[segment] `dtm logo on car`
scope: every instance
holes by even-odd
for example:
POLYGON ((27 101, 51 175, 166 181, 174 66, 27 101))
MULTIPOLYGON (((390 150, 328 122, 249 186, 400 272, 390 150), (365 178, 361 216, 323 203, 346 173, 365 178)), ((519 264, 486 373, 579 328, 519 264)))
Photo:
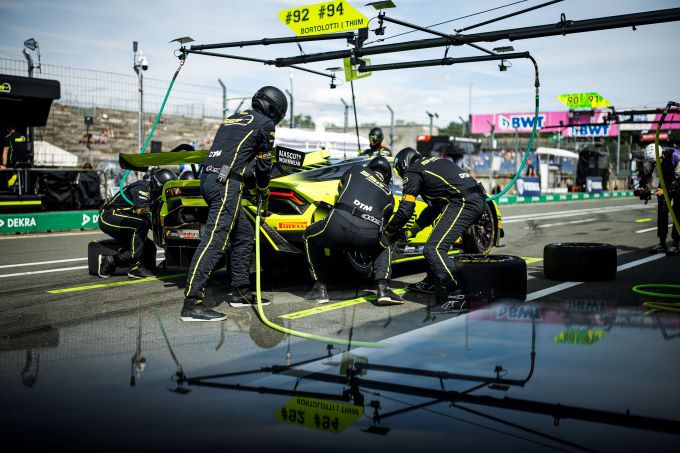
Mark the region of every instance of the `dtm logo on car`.
POLYGON ((361 209, 361 210, 371 212, 372 210, 372 206, 367 205, 363 203, 356 199, 355 199, 353 203, 353 204, 361 209))
MULTIPOLYGON (((534 123, 534 115, 526 115, 504 116, 498 116, 498 126, 500 130, 508 130, 529 131, 533 129, 534 123)), ((544 125, 545 119, 545 115, 538 115, 537 129, 541 129, 544 125)))
MULTIPOLYGON (((7 228, 13 228, 32 227, 36 226, 36 221, 34 217, 25 217, 21 218, 7 218, 7 228)), ((0 218, 0 227, 3 227, 6 223, 0 218)))

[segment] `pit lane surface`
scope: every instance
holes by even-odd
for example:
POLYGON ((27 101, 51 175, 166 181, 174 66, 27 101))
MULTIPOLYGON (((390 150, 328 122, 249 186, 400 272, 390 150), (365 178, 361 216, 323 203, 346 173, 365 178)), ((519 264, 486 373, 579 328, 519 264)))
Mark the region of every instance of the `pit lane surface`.
MULTIPOLYGON (((119 270, 120 275, 104 280, 87 274, 86 250, 88 241, 105 238, 103 234, 91 232, 74 232, 0 237, 0 309, 3 315, 0 324, 0 333, 17 333, 41 327, 148 306, 152 306, 170 313, 179 311, 182 297, 183 276, 176 274, 141 282, 130 280, 119 270)), ((620 199, 508 206, 502 208, 505 236, 502 248, 496 248, 493 253, 518 255, 528 259, 528 292, 532 293, 557 284, 542 278, 542 251, 544 244, 554 242, 607 242, 617 246, 620 265, 647 257, 646 250, 656 243, 655 225, 656 205, 645 205, 634 199, 620 199)), ((273 300, 273 306, 290 313, 315 307, 301 299, 307 287, 299 277, 307 272, 300 266, 290 270, 293 284, 288 286, 278 282, 275 291, 265 291, 265 297, 273 300)), ((386 311, 392 316, 420 311, 430 298, 415 297, 403 306, 381 309, 364 304, 359 322, 383 319, 386 311)), ((358 288, 345 283, 330 286, 332 302, 358 298, 372 288, 365 285, 358 288)), ((394 287, 400 287, 423 277, 421 264, 409 265, 396 265, 394 287)), ((208 301, 218 303, 224 288, 225 271, 219 271, 213 278, 208 290, 208 301)), ((344 309, 324 313, 324 320, 342 318, 344 309)), ((321 327, 316 319, 308 326, 315 330, 321 327)), ((309 322, 299 318, 303 325, 309 322)))
MULTIPOLYGON (((130 417, 129 436, 147 436, 141 445, 156 447, 173 442, 183 445, 177 436, 161 434, 160 427, 142 433, 131 420, 158 416, 159 407, 168 412, 160 418, 170 426, 182 426, 168 417, 186 409, 159 392, 174 386, 168 380, 180 367, 190 376, 259 368, 274 363, 287 364, 332 355, 331 362, 347 347, 288 337, 265 327, 250 309, 219 306, 230 318, 222 323, 182 323, 179 318, 184 280, 182 274, 143 281, 131 281, 124 275, 103 279, 87 275, 86 249, 89 241, 105 237, 100 234, 77 232, 0 237, 0 378, 4 407, 12 408, 11 423, 6 412, 0 421, 23 434, 35 413, 43 411, 47 402, 56 402, 73 414, 50 427, 72 433, 72 426, 90 414, 102 425, 116 417, 130 417), (133 416, 113 400, 127 401, 131 395, 121 394, 128 381, 146 389, 149 399, 136 396, 141 414, 133 416), (103 403, 107 410, 90 412, 88 398, 96 398, 104 392, 113 392, 103 403), (74 397, 82 392, 82 375, 95 382, 86 385, 85 397, 74 397), (143 355, 150 368, 141 373, 138 359, 143 355), (38 377, 30 387, 26 376, 38 377), (39 373, 35 368, 37 356, 41 356, 39 373)), ((474 341, 495 345, 499 349, 481 354, 490 362, 476 369, 477 355, 464 356, 471 346, 468 331, 478 313, 528 314, 533 310, 571 310, 571 317, 587 317, 588 310, 641 320, 640 298, 629 291, 634 284, 660 282, 677 283, 680 258, 650 256, 646 251, 656 243, 655 227, 656 204, 644 205, 635 199, 620 199, 510 206, 503 206, 505 245, 492 253, 519 255, 528 259, 528 305, 479 307, 469 315, 457 316, 438 313, 432 297, 408 294, 404 306, 379 307, 361 298, 373 288, 351 282, 330 286, 332 303, 345 302, 340 308, 309 313, 318 306, 301 299, 307 288, 296 279, 263 295, 274 303, 264 308, 270 320, 289 328, 344 340, 383 341, 397 345, 416 338, 442 339, 430 333, 440 325, 457 333, 449 346, 459 354, 453 370, 473 369, 489 373, 495 359, 528 365, 505 347, 527 337, 526 329, 509 334, 506 328, 476 334, 474 341), (542 246, 551 242, 606 242, 617 246, 620 271, 614 282, 563 284, 542 278, 542 246)), ((653 379, 658 383, 677 374, 673 349, 659 347, 660 334, 643 340, 659 349, 653 359, 635 347, 635 335, 620 340, 616 356, 609 365, 614 369, 636 370, 616 384, 647 414, 670 419, 680 400, 677 391, 663 396, 649 390, 630 392, 635 380, 653 379)), ((398 288, 423 278, 422 265, 397 265, 393 285, 398 288)), ((612 378, 609 372, 598 378, 598 367, 593 362, 576 370, 583 356, 566 354, 573 362, 566 374, 591 375, 595 381, 612 378)), ((611 435, 629 441, 635 436, 606 430, 595 435, 589 448, 606 449, 611 435)), ((225 271, 216 272, 208 289, 208 303, 216 303, 224 289, 225 271)), ((541 438, 546 448, 569 445, 534 435, 514 433, 516 443, 525 447, 541 438)), ((196 396, 189 404, 189 410, 200 411, 217 395, 194 388, 196 396)), ((26 445, 69 449, 75 437, 64 436, 58 444, 34 440, 26 445)), ((276 408, 257 400, 245 412, 260 418, 257 408, 270 414, 276 408)), ((93 427, 88 439, 108 438, 112 449, 118 443, 112 434, 93 427)), ((663 447, 679 439, 663 435, 639 440, 663 447)), ((546 380, 556 379, 561 365, 550 360, 552 368, 540 372, 546 380)), ((401 357, 391 365, 416 366, 410 355, 401 357)), ((222 442, 215 431, 203 439, 209 446, 222 442)), ((536 393, 546 400, 554 399, 559 391, 549 392, 544 388, 536 393)), ((581 392, 580 378, 570 375, 574 392, 581 392)), ((565 438, 584 440, 571 426, 565 438)), ((601 405, 623 411, 609 397, 601 405)), ((669 333, 663 330, 663 337, 677 338, 677 326, 669 333)), ((558 329, 538 341, 544 342, 560 333, 558 329)), ((10 439, 10 445, 22 446, 20 437, 10 439)), ((305 268, 292 268, 292 276, 306 272, 305 268)), ((446 368, 437 360, 434 369, 446 368)), ((572 319, 563 324, 579 324, 572 319)), ((258 429, 243 422, 248 429, 258 429)))

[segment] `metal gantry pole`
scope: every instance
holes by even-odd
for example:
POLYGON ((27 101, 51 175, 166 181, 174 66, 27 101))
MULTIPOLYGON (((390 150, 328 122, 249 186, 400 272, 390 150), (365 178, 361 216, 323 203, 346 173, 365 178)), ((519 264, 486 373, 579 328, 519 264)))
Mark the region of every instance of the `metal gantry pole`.
POLYGON ((223 122, 226 118, 227 106, 227 89, 225 85, 219 77, 218 81, 221 86, 222 90, 222 116, 223 122))
POLYGON ((344 118, 343 133, 347 134, 348 122, 348 118, 349 104, 346 103, 343 98, 340 98, 340 99, 344 106, 344 118))
POLYGON ((387 108, 390 112, 390 149, 393 149, 394 133, 394 112, 392 108, 388 105, 386 105, 387 108))

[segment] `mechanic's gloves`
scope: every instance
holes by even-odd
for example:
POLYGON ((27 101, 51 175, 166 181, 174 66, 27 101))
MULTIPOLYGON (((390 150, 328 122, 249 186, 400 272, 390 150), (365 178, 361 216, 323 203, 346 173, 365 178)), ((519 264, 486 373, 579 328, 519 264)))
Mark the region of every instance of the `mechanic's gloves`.
POLYGON ((261 209, 260 210, 260 215, 263 217, 267 217, 271 214, 269 211, 269 199, 270 191, 268 187, 263 189, 259 188, 257 190, 257 195, 259 199, 261 209))
POLYGON ((404 230, 399 230, 392 233, 385 232, 385 236, 390 243, 406 242, 409 238, 409 230, 403 229, 404 230))
POLYGON ((416 236, 422 229, 418 224, 419 223, 415 222, 414 223, 408 231, 408 239, 410 239, 416 236))

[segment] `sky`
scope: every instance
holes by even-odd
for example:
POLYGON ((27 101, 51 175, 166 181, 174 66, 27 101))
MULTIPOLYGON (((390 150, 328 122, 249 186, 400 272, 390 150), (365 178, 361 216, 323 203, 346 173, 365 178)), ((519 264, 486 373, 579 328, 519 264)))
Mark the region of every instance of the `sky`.
MULTIPOLYGON (((292 36, 292 31, 277 18, 280 10, 319 2, 287 0, 212 1, 82 0, 1 0, 0 5, 0 58, 21 58, 22 42, 31 36, 40 43, 42 63, 132 74, 132 41, 137 41, 150 62, 146 77, 169 81, 177 66, 172 39, 189 35, 200 44, 292 36)), ((479 43, 488 49, 512 44, 516 51, 529 51, 538 61, 541 73, 541 111, 566 109, 557 99, 557 94, 597 91, 619 109, 662 106, 670 99, 680 100, 680 49, 680 26, 678 22, 630 28, 510 42, 479 43)), ((394 109, 396 119, 428 123, 427 111, 438 113, 435 125, 443 126, 471 113, 525 112, 533 110, 533 69, 527 60, 514 60, 511 69, 500 73, 497 62, 379 72, 354 83, 360 123, 389 124, 388 104, 394 109)), ((178 82, 218 87, 217 78, 223 79, 231 95, 249 95, 265 84, 290 89, 290 69, 191 54, 178 82)), ((680 7, 680 0, 567 0, 553 5, 470 31, 477 32, 556 23, 564 12, 568 21, 680 7)), ((341 97, 351 104, 350 86, 340 77, 339 87, 331 91, 326 78, 295 71, 292 78, 297 113, 312 115, 317 122, 343 124, 341 97)), ((425 26, 510 3, 514 0, 393 0, 398 8, 387 10, 388 16, 425 26)), ((452 33, 455 29, 541 3, 545 0, 529 0, 513 6, 435 27, 438 31, 452 33)), ((230 53, 266 59, 300 54, 296 44, 223 50, 230 53)), ((444 57, 444 48, 372 56, 373 64, 444 57)), ((421 32, 389 38, 408 29, 394 24, 387 24, 385 44, 434 36, 421 32)), ((305 53, 347 49, 347 45, 340 40, 301 44, 305 53)), ((480 51, 467 47, 451 47, 448 57, 479 55, 480 51)), ((340 60, 306 65, 312 69, 322 70, 343 65, 340 60)), ((349 2, 370 19, 377 11, 358 2, 349 2)), ((371 32, 369 42, 378 38, 371 32)))

